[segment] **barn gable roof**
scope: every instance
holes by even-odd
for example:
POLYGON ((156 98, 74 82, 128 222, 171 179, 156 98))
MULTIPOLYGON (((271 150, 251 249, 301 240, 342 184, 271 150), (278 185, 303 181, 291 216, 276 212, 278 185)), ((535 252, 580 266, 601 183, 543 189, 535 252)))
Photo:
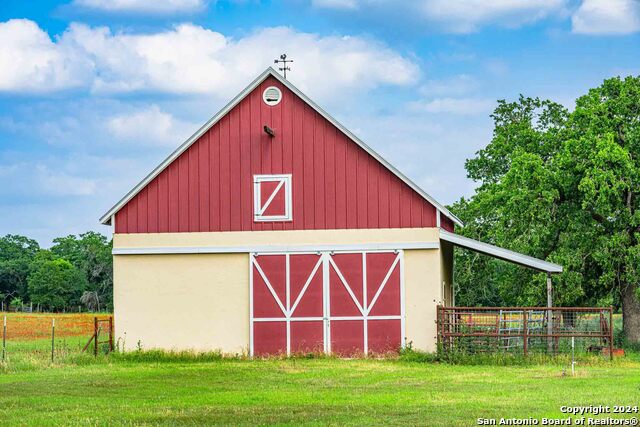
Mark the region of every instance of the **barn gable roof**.
POLYGON ((298 89, 292 83, 285 79, 271 67, 268 68, 209 120, 153 170, 100 218, 101 224, 111 225, 111 218, 175 160, 213 126, 218 122, 266 79, 270 76, 276 79, 300 98, 345 135, 354 142, 431 204, 440 212, 458 225, 463 226, 462 221, 454 215, 450 211, 412 181, 330 115, 298 89))

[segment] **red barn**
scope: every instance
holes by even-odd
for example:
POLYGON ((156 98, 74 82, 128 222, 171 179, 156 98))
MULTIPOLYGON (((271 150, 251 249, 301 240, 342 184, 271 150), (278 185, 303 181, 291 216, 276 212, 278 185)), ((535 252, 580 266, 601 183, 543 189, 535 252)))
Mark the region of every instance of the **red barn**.
MULTIPOLYGON (((101 218, 101 222, 114 227, 114 303, 116 334, 127 347, 209 350, 256 355, 321 351, 345 355, 389 352, 412 341, 414 348, 435 349, 435 317, 437 304, 453 304, 452 277, 453 245, 485 245, 473 249, 525 264, 539 261, 453 235, 454 224, 463 224, 450 212, 339 123, 270 67, 175 151, 101 218)), ((555 267, 548 263, 539 265, 542 270, 555 267)))

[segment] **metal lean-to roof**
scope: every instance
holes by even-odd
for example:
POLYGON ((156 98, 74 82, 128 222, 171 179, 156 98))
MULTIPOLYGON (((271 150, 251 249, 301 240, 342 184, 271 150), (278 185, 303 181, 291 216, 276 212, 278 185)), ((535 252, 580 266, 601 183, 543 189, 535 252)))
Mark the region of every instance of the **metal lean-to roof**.
POLYGON ((561 265, 555 264, 513 251, 462 236, 442 230, 440 230, 440 239, 451 243, 455 245, 507 261, 543 272, 550 273, 560 273, 564 270, 561 265))
POLYGON ((438 210, 457 224, 463 226, 462 221, 450 212, 441 204, 408 178, 365 143, 347 129, 292 84, 277 73, 272 67, 268 68, 214 116, 209 120, 188 139, 182 144, 99 219, 102 224, 109 225, 113 216, 167 167, 240 102, 269 76, 273 77, 299 97, 344 134, 409 186, 430 203, 438 210))

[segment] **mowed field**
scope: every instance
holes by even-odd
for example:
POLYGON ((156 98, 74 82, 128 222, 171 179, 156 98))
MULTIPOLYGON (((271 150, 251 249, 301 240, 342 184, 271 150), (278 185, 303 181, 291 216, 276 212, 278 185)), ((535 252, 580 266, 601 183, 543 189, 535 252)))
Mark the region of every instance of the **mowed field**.
MULTIPOLYGON (((365 425, 406 425, 461 426, 476 425, 477 418, 567 417, 559 411, 562 405, 638 405, 640 397, 640 357, 633 355, 610 362, 598 357, 578 365, 576 377, 572 377, 567 359, 516 366, 466 365, 412 361, 408 358, 391 360, 343 360, 330 358, 250 360, 242 358, 221 358, 214 354, 197 356, 185 354, 172 355, 150 352, 136 352, 95 357, 74 351, 74 344, 52 364, 46 357, 27 357, 30 348, 24 343, 23 351, 16 345, 8 363, 0 369, 0 424, 5 425, 365 425)), ((37 345, 43 339, 34 339, 31 345, 37 345)))

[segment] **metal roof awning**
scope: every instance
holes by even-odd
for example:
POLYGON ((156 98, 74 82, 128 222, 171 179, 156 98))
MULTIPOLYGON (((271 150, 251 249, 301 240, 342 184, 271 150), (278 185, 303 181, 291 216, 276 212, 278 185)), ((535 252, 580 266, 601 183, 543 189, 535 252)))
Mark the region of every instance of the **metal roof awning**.
POLYGON ((562 265, 555 264, 513 251, 455 234, 441 229, 440 232, 440 239, 451 243, 457 246, 472 250, 484 254, 513 263, 547 273, 561 273, 563 269, 562 265))

